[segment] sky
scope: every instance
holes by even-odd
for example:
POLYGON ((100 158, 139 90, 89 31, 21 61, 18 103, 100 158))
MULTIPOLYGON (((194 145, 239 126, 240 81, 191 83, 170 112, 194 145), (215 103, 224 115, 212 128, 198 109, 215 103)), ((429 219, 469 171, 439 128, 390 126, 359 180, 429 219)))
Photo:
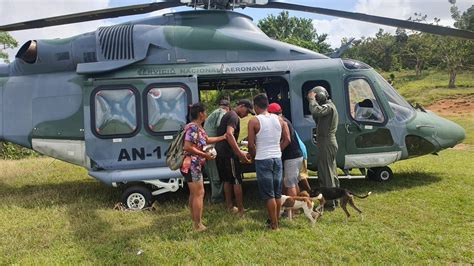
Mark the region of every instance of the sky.
MULTIPOLYGON (((450 5, 448 0, 286 0, 286 2, 311 6, 317 3, 318 7, 383 16, 400 19, 406 19, 416 12, 420 12, 428 15, 429 23, 436 17, 441 19, 440 25, 453 26, 449 11, 450 5)), ((42 18, 106 8, 130 5, 148 3, 152 1, 142 0, 0 0, 0 25, 32 20, 42 18)), ((158 16, 165 13, 191 10, 187 6, 174 9, 158 11, 149 14, 88 22, 30 30, 9 32, 19 43, 19 48, 6 50, 10 56, 10 60, 14 60, 14 56, 22 44, 31 39, 47 39, 64 38, 95 30, 99 27, 152 16, 158 16)), ((327 33, 329 42, 333 48, 339 47, 343 37, 353 37, 358 38, 372 36, 381 28, 393 33, 396 28, 381 26, 374 24, 333 17, 301 12, 290 12, 290 16, 313 19, 313 24, 318 34, 327 33)), ((256 23, 270 14, 278 15, 281 10, 271 9, 259 9, 245 8, 236 11, 252 17, 256 23)), ((473 4, 472 0, 457 0, 456 4, 460 10, 464 11, 473 4)))

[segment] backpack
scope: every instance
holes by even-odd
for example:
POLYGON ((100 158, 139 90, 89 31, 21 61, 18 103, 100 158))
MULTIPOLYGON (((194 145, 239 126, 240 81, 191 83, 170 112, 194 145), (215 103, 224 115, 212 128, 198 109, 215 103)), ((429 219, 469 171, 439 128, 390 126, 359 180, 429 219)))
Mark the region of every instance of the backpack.
POLYGON ((184 142, 184 138, 186 131, 188 127, 185 127, 174 139, 166 152, 166 163, 168 167, 172 170, 176 170, 180 169, 183 163, 184 159, 184 154, 183 150, 184 142))

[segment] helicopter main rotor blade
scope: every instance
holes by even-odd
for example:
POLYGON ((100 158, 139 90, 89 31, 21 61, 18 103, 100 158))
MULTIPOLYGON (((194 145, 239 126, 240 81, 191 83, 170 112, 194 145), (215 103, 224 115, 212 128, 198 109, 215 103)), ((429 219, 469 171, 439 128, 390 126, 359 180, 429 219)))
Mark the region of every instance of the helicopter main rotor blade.
POLYGON ((474 32, 444 27, 410 21, 377 16, 360 13, 351 12, 315 7, 301 5, 282 2, 279 0, 269 0, 267 4, 263 5, 250 5, 247 7, 258 8, 270 8, 290 10, 307 12, 339 17, 384 25, 403 28, 440 35, 458 37, 468 39, 474 39, 474 32))
POLYGON ((80 22, 90 21, 132 15, 142 14, 173 7, 182 6, 186 5, 177 0, 157 0, 159 1, 147 4, 132 5, 121 7, 104 9, 84 12, 54 17, 46 18, 23 22, 0 26, 0 31, 13 31, 45 27, 68 24, 80 22))

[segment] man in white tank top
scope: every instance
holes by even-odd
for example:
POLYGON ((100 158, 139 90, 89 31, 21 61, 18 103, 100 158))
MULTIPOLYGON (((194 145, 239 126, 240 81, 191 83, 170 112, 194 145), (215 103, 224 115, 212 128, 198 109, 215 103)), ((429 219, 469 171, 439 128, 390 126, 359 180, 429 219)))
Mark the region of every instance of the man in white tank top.
POLYGON ((260 195, 265 202, 269 217, 271 229, 278 229, 278 217, 280 212, 281 204, 280 200, 282 187, 282 169, 281 152, 290 142, 290 138, 289 129, 282 119, 274 114, 268 113, 267 109, 269 104, 266 94, 260 94, 254 97, 254 108, 257 115, 250 120, 248 126, 248 142, 249 152, 255 160, 255 165, 260 195))

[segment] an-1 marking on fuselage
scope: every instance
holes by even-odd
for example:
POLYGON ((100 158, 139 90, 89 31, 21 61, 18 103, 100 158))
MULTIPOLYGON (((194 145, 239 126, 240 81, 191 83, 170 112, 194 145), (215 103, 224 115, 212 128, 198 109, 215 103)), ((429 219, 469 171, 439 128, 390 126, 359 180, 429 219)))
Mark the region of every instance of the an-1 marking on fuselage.
POLYGON ((120 150, 119 157, 118 155, 118 160, 119 162, 124 160, 127 161, 145 160, 147 156, 148 157, 152 157, 154 153, 156 153, 156 157, 157 159, 161 159, 162 155, 161 154, 161 148, 162 147, 158 146, 151 152, 153 153, 146 153, 144 147, 137 148, 133 148, 132 147, 131 152, 124 148, 120 150))

